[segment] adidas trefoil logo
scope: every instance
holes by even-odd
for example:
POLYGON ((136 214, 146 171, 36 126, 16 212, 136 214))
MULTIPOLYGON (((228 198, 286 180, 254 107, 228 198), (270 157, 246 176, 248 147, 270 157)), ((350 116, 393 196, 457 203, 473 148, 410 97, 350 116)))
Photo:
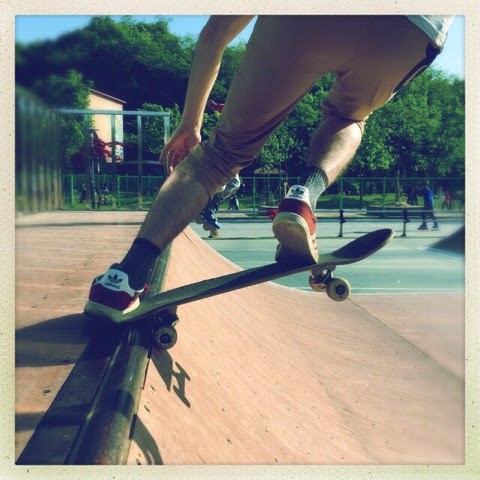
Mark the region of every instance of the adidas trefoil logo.
POLYGON ((119 279, 117 274, 113 275, 115 276, 108 275, 108 280, 113 283, 117 284, 123 281, 123 279, 119 279))
POLYGON ((304 197, 306 193, 306 189, 300 186, 296 186, 291 188, 288 194, 288 198, 289 197, 303 198, 304 197))
POLYGON ((122 278, 118 278, 118 276, 117 274, 113 275, 113 276, 109 274, 108 277, 108 281, 105 282, 105 286, 106 286, 119 290, 120 288, 120 284, 123 280, 122 278))

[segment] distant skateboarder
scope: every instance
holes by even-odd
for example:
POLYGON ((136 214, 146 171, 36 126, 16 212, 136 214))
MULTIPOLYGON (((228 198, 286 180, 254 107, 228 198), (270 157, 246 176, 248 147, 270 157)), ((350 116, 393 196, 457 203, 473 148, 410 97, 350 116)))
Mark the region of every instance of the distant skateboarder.
MULTIPOLYGON (((225 186, 221 190, 217 192, 207 206, 196 219, 197 223, 201 223, 218 231, 221 227, 221 226, 214 212, 218 209, 219 204, 224 201, 233 197, 240 187, 241 185, 241 181, 238 173, 236 176, 229 180, 225 186)), ((211 236, 215 236, 213 230, 211 236)))
POLYGON ((428 183, 429 182, 425 181, 420 184, 420 191, 423 197, 424 205, 424 211, 422 214, 422 224, 418 228, 418 230, 429 230, 426 222, 427 218, 427 214, 434 222, 434 224, 431 230, 435 231, 439 230, 439 225, 434 213, 434 196, 432 191, 428 187, 428 183))

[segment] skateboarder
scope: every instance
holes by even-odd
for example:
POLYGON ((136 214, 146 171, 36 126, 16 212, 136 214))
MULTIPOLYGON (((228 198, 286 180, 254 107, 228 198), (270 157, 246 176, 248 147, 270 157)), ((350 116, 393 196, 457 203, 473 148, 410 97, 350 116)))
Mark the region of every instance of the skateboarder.
POLYGON ((371 113, 382 106, 403 86, 409 83, 431 63, 440 52, 453 16, 304 16, 259 16, 235 78, 232 83, 219 120, 207 140, 200 142, 200 128, 206 103, 217 75, 225 48, 254 17, 248 16, 212 16, 201 33, 195 50, 181 122, 161 155, 169 176, 162 187, 135 240, 123 260, 95 279, 92 285, 86 311, 94 316, 98 309, 117 317, 138 307, 140 295, 144 289, 150 268, 160 253, 203 209, 221 187, 252 162, 271 134, 320 78, 332 71, 337 77, 322 105, 322 119, 311 139, 306 166, 298 185, 293 185, 281 203, 273 224, 273 230, 279 242, 275 258, 280 262, 296 259, 312 262, 318 258, 316 243, 316 220, 312 208, 330 183, 336 179, 352 159, 361 141, 365 122, 371 113))
POLYGON ((206 225, 212 232, 221 228, 220 224, 214 213, 217 210, 220 203, 234 196, 242 184, 238 174, 227 182, 227 183, 222 189, 215 194, 213 198, 197 218, 197 223, 206 225))
POLYGON ((418 230, 428 230, 428 226, 426 222, 427 218, 427 214, 434 222, 432 229, 434 231, 439 231, 439 225, 434 213, 434 196, 432 191, 428 187, 428 183, 429 182, 425 181, 420 184, 420 192, 422 193, 424 204, 424 210, 422 214, 422 224, 418 228, 418 230))
MULTIPOLYGON (((210 237, 213 237, 221 227, 216 217, 214 212, 218 209, 218 205, 223 201, 233 196, 240 187, 240 179, 238 174, 228 181, 226 185, 217 192, 205 208, 196 219, 198 224, 203 224, 205 229, 210 230, 210 237)), ((215 102, 214 100, 210 99, 205 106, 213 111, 219 113, 223 110, 224 104, 215 102)), ((172 137, 163 150, 169 152, 170 144, 175 144, 175 132, 172 137)), ((181 118, 185 119, 185 110, 181 118)))

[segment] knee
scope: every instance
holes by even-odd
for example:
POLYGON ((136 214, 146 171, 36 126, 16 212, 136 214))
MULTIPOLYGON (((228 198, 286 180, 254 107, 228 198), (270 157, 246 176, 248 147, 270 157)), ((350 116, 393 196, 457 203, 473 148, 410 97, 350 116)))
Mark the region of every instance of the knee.
POLYGON ((338 130, 346 128, 351 125, 357 125, 361 137, 363 136, 365 125, 366 120, 357 120, 343 116, 338 114, 333 110, 323 105, 322 110, 322 114, 321 121, 320 125, 325 124, 330 124, 333 128, 338 130))
POLYGON ((208 142, 203 142, 193 149, 189 154, 177 167, 180 172, 194 179, 203 186, 209 195, 210 199, 230 181, 241 169, 235 162, 226 160, 223 152, 211 147, 208 142))

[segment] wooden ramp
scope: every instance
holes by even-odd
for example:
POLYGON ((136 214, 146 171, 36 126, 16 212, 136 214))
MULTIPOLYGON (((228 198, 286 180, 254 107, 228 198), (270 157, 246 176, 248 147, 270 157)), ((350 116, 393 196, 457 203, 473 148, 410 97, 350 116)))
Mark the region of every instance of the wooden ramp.
MULTIPOLYGON (((270 283, 213 297, 179 307, 178 343, 169 351, 152 351, 128 457, 128 464, 252 464, 261 465, 284 464, 303 465, 340 464, 460 464, 464 462, 464 304, 463 295, 409 296, 375 296, 353 295, 344 303, 335 303, 322 294, 298 291, 270 283)), ((88 341, 80 314, 92 278, 125 253, 139 226, 133 225, 101 224, 26 226, 17 231, 17 455, 21 452, 36 425, 88 341)), ((166 289, 239 270, 188 228, 173 244, 166 289)))

